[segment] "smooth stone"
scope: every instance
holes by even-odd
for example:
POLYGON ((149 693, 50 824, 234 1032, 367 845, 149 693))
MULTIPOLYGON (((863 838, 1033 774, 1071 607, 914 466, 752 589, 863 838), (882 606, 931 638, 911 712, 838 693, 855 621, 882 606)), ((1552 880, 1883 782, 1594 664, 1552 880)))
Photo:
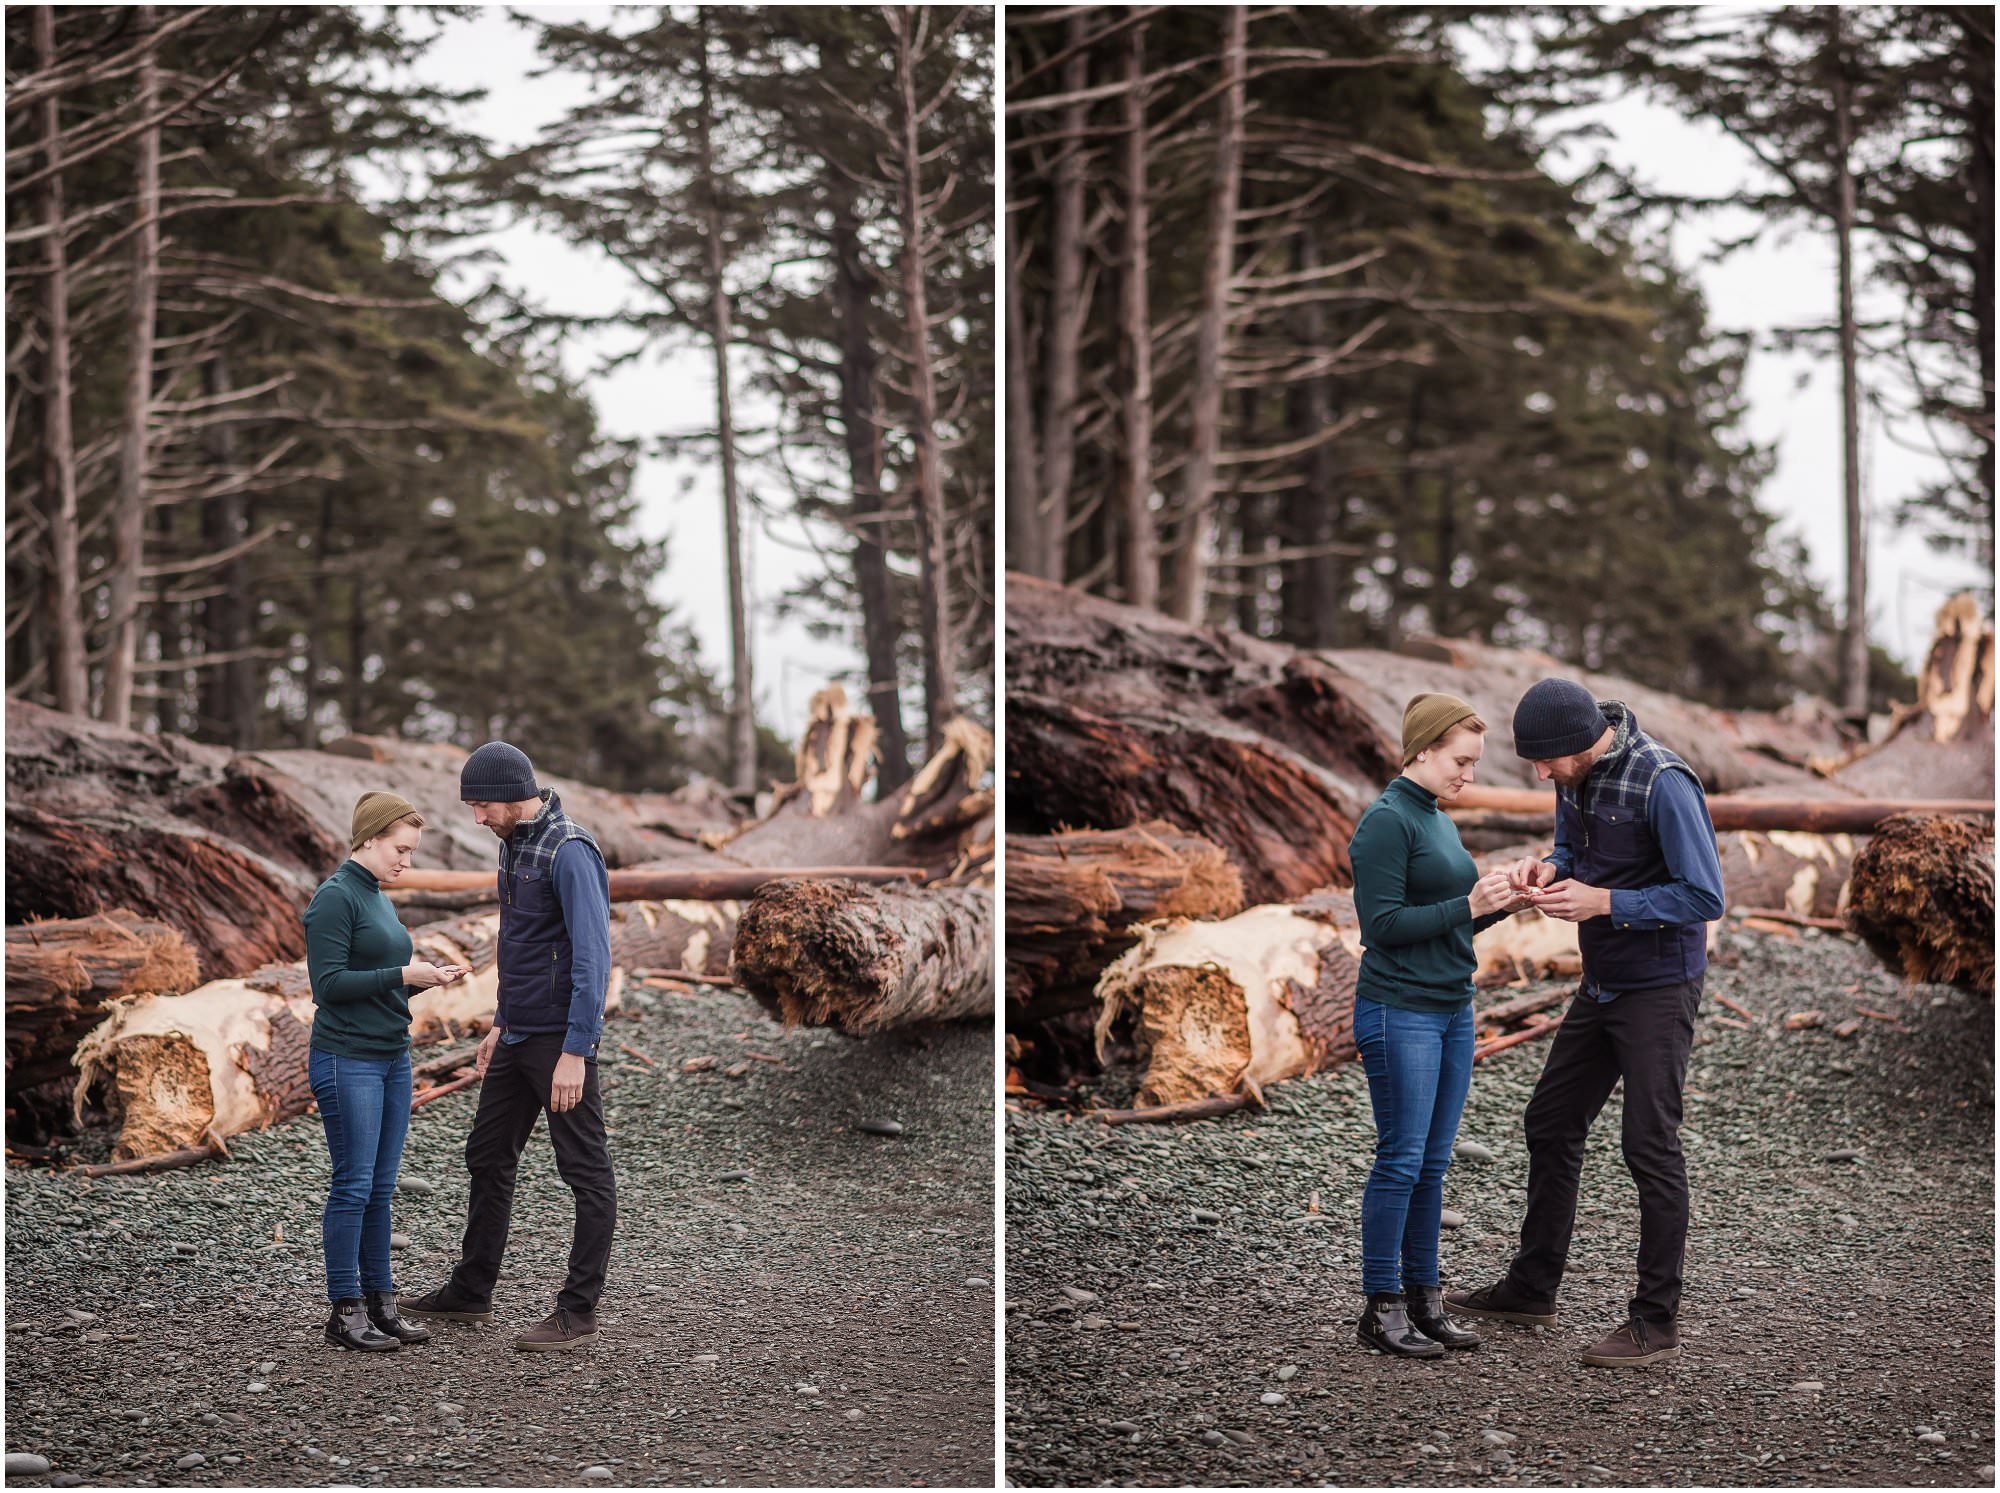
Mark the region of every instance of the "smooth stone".
POLYGON ((989 1278, 974 1275, 966 1278, 965 1284, 970 1287, 986 1287, 991 1285, 989 1278))
POLYGON ((600 1465, 593 1465, 583 1469, 579 1476, 585 1481, 598 1482, 609 1482, 613 1480, 613 1474, 610 1468, 600 1465))
POLYGON ((245 1386, 246 1392, 254 1394, 265 1392, 269 1387, 266 1383, 252 1381, 245 1386))
POLYGON ((434 1183, 420 1176, 409 1176, 399 1179, 397 1190, 415 1195, 431 1195, 437 1190, 434 1183))
POLYGON ((1275 1376, 1279 1382, 1287 1382, 1298 1374, 1299 1370, 1297 1366, 1288 1364, 1277 1369, 1275 1376))
POLYGON ((794 1386, 797 1394, 809 1396, 818 1396, 820 1392, 817 1386, 803 1383, 794 1386))
POLYGON ((1431 1444, 1426 1443, 1420 1445, 1418 1449, 1420 1454, 1436 1456, 1440 1454, 1440 1448, 1431 1444))
POLYGON ((1976 1480, 1984 1484, 1994 1483, 1995 1477, 1995 1468, 1991 1463, 1977 1468, 1974 1475, 1976 1480))
POLYGON ((1222 1433, 1212 1429, 1208 1429, 1200 1432, 1200 1440, 1210 1447, 1223 1445, 1226 1439, 1222 1433))
POLYGON ((33 1477, 45 1475, 50 1471, 50 1461, 39 1454, 10 1452, 5 1455, 5 1476, 9 1479, 17 1477, 33 1477))
POLYGON ((62 1472, 51 1475, 49 1482, 50 1486, 56 1488, 71 1488, 83 1486, 86 1480, 83 1475, 72 1472, 62 1472))
POLYGON ((1948 1438, 1943 1432, 1932 1431, 1918 1437, 1918 1441, 1930 1444, 1944 1444, 1948 1438))
POLYGON ((1131 1435, 1140 1433, 1141 1427, 1130 1421, 1122 1420, 1111 1423, 1108 1429, 1120 1435, 1131 1435))
POLYGON ((904 1133, 904 1128, 900 1123, 893 1120, 864 1120, 856 1124, 854 1128, 860 1132, 878 1136, 897 1137, 904 1133))
POLYGON ((1081 1318, 1081 1327, 1094 1330, 1113 1326, 1111 1319, 1093 1315, 1086 1315, 1081 1318))
POLYGON ((711 1353, 696 1354, 692 1361, 702 1363, 714 1363, 719 1361, 719 1354, 711 1353))
POLYGON ((1445 1208, 1440 1210, 1440 1223, 1441 1227, 1454 1229, 1464 1227, 1466 1220, 1464 1215, 1453 1209, 1445 1208))
POLYGON ((1222 1434, 1235 1444, 1242 1446, 1252 1446, 1256 1444, 1254 1437, 1246 1432, 1238 1430, 1224 1430, 1222 1434))
POLYGON ((276 1362, 267 1360, 257 1365, 255 1372, 259 1377, 267 1377, 276 1369, 276 1362))
POLYGON ((1206 1224, 1220 1224, 1223 1220, 1222 1215, 1212 1210, 1197 1208, 1192 1213, 1193 1220, 1197 1223, 1206 1224))
POLYGON ((1287 1398, 1284 1394, 1273 1391, 1263 1393, 1260 1397, 1260 1403, 1269 1406, 1281 1405, 1286 1403, 1287 1398))
POLYGON ((1142 1324, 1136 1321, 1118 1321, 1114 1324, 1119 1331, 1135 1332, 1142 1330, 1142 1324))
POLYGON ((1096 1303, 1099 1299, 1097 1293, 1082 1289, 1064 1285, 1061 1289, 1062 1294, 1070 1300, 1080 1305, 1088 1305, 1096 1303))
POLYGON ((1834 1151, 1826 1154, 1823 1159, 1829 1162, 1852 1162, 1860 1159, 1863 1153, 1859 1148, 1848 1148, 1834 1151))
POLYGON ((178 1459, 175 1465, 179 1469, 185 1471, 200 1467, 206 1464, 207 1458, 202 1453, 189 1453, 178 1459))
POLYGON ((1822 1381, 1812 1380, 1806 1380, 1793 1384, 1790 1388, 1792 1392, 1815 1392, 1823 1390, 1824 1386, 1822 1381))
POLYGON ((199 1248, 196 1244, 179 1241, 171 1243, 171 1249, 176 1255, 193 1256, 199 1254, 199 1248))
POLYGON ((858 1421, 864 1418, 866 1412, 859 1408, 852 1408, 843 1412, 843 1417, 850 1421, 858 1421))
POLYGON ((201 1419, 203 1423, 211 1426, 223 1424, 223 1420, 221 1416, 213 1412, 209 1412, 202 1415, 201 1419))
POLYGON ((408 1249, 412 1241, 408 1235, 398 1232, 392 1232, 389 1243, 392 1250, 408 1249))
POLYGON ((99 1321, 98 1314, 72 1307, 65 1307, 65 1313, 68 1318, 81 1325, 88 1326, 99 1321))
POLYGON ((1496 1448, 1505 1448, 1519 1439, 1516 1434, 1493 1428, 1482 1431, 1481 1439, 1486 1445, 1496 1448))
POLYGON ((1476 1141, 1470 1140, 1461 1140, 1454 1146, 1454 1153, 1458 1158, 1470 1161, 1491 1162, 1496 1159, 1495 1154, 1490 1148, 1476 1141))
POLYGON ((747 1170, 733 1170, 720 1173, 716 1180, 720 1182, 741 1182, 750 1180, 752 1173, 747 1170))
POLYGON ((462 1416, 465 1412, 465 1406, 454 1402, 438 1402, 436 1407, 440 1413, 449 1416, 462 1416))

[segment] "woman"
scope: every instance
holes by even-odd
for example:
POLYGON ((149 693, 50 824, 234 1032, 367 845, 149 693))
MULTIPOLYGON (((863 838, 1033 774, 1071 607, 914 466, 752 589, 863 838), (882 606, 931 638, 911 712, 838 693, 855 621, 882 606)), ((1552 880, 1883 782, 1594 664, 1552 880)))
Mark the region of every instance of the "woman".
POLYGON ((1470 1079, 1473 1044, 1473 935, 1521 906, 1503 870, 1482 878, 1443 809, 1471 781, 1483 751, 1485 724, 1466 701, 1434 692, 1413 697, 1403 716, 1403 771, 1363 814, 1349 846, 1363 947, 1352 1028, 1365 1067, 1378 1135, 1375 1159, 1362 1201, 1363 1288, 1369 1300, 1357 1333, 1363 1342, 1393 1356, 1430 1357, 1480 1344, 1479 1336, 1444 1314, 1438 1262, 1442 1188, 1470 1079))
POLYGON ((318 888, 304 915, 309 977, 316 1011, 311 1033, 308 1077, 322 1117, 333 1174, 322 1221, 327 1291, 333 1309, 324 1333, 330 1344, 351 1350, 390 1351, 429 1339, 430 1332, 400 1319, 390 1263, 391 1205, 409 1122, 412 1087, 409 1040, 411 990, 449 984, 469 971, 413 960, 414 946, 384 891, 411 863, 425 822, 407 800, 384 791, 361 796, 352 819, 351 856, 318 888))

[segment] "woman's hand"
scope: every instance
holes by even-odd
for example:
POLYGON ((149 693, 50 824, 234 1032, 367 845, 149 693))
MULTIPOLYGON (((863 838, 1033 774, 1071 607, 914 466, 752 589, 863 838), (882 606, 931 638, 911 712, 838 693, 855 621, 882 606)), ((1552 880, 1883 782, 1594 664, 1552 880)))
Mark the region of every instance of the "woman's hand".
POLYGON ((1548 861, 1533 857, 1526 857, 1514 864, 1507 872, 1510 883, 1517 892, 1523 893, 1552 884, 1557 874, 1557 868, 1548 861))
POLYGON ((416 961, 404 967, 401 973, 403 984, 419 988, 431 988, 449 983, 453 976, 448 973, 448 967, 443 969, 427 961, 416 961))
POLYGON ((1481 917, 1508 907, 1516 900, 1516 892, 1507 871, 1499 870, 1488 873, 1479 879, 1469 897, 1470 911, 1474 917, 1481 917))

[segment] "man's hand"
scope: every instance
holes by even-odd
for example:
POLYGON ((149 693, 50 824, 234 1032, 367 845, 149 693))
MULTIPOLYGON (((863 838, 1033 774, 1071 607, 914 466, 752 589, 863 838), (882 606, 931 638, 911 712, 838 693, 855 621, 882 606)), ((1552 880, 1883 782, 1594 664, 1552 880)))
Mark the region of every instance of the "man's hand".
POLYGON ((563 1113, 573 1108, 581 1101, 586 1077, 586 1065, 584 1056, 565 1052, 559 1058, 554 1071, 549 1107, 552 1113, 563 1113))
POLYGON ((1550 888, 1540 889, 1531 893, 1533 905, 1548 916, 1570 922, 1580 922, 1597 916, 1609 916, 1611 911, 1611 893, 1609 889, 1591 886, 1572 879, 1550 888))
POLYGON ((1507 873, 1510 884, 1519 893, 1549 886, 1557 876, 1557 867, 1548 861, 1528 856, 1509 867, 1507 873))
POLYGON ((502 1029, 495 1027, 489 1031, 476 1050, 474 1069, 475 1080, 483 1080, 493 1055, 501 1038, 502 1029))

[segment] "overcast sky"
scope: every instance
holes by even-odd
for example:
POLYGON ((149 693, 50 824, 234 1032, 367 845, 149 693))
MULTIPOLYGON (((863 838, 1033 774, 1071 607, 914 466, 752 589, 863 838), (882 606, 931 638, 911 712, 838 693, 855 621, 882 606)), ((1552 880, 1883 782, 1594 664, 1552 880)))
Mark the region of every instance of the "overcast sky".
MULTIPOLYGON (((1836 608, 1843 604, 1844 549, 1840 467, 1838 366, 1832 360, 1757 351, 1750 360, 1746 389, 1750 435, 1777 445, 1777 465, 1761 500, 1805 545, 1812 573, 1836 608)), ((1891 441, 1871 412, 1864 411, 1864 497, 1871 513, 1869 607, 1873 635, 1909 666, 1920 661, 1933 614, 1946 595, 1978 579, 1968 561, 1938 557, 1915 535, 1893 533, 1889 518, 1898 501, 1938 472, 1938 462, 1891 441)), ((655 593, 693 626, 709 668, 726 681, 728 624, 719 486, 712 459, 643 460, 635 480, 645 534, 669 539, 669 562, 655 593)), ((859 652, 843 643, 810 638, 802 624, 775 618, 772 605, 788 586, 813 568, 809 539, 796 519, 773 517, 750 524, 748 552, 758 713, 789 738, 801 728, 808 698, 832 676, 860 671, 859 652)), ((450 21, 418 70, 441 84, 490 90, 466 121, 503 146, 524 144, 585 92, 574 77, 529 79, 536 62, 531 33, 490 6, 465 20, 450 21)), ((1832 318, 1835 301, 1832 245, 1824 234, 1804 232, 1695 270, 1717 327, 1751 330, 1832 318)), ((1630 99, 1599 111, 1614 138, 1592 144, 1664 189, 1716 191, 1746 178, 1753 163, 1717 129, 1689 124, 1665 108, 1630 99)), ((713 428, 713 373, 700 348, 685 345, 588 382, 606 430, 650 442, 664 433, 713 428)), ((600 256, 566 246, 547 231, 518 226, 496 237, 505 281, 551 309, 588 312, 612 310, 632 294, 624 274, 600 256)), ((1709 235, 1732 229, 1726 219, 1679 232, 1675 250, 1683 267, 1693 264, 1709 235)), ((565 350, 572 373, 582 376, 613 343, 603 338, 576 338, 565 350)), ((595 7, 530 7, 545 15, 606 14, 595 7)), ((786 496, 762 480, 777 508, 789 507, 786 496)), ((742 423, 759 424, 759 410, 738 407, 742 423)))

